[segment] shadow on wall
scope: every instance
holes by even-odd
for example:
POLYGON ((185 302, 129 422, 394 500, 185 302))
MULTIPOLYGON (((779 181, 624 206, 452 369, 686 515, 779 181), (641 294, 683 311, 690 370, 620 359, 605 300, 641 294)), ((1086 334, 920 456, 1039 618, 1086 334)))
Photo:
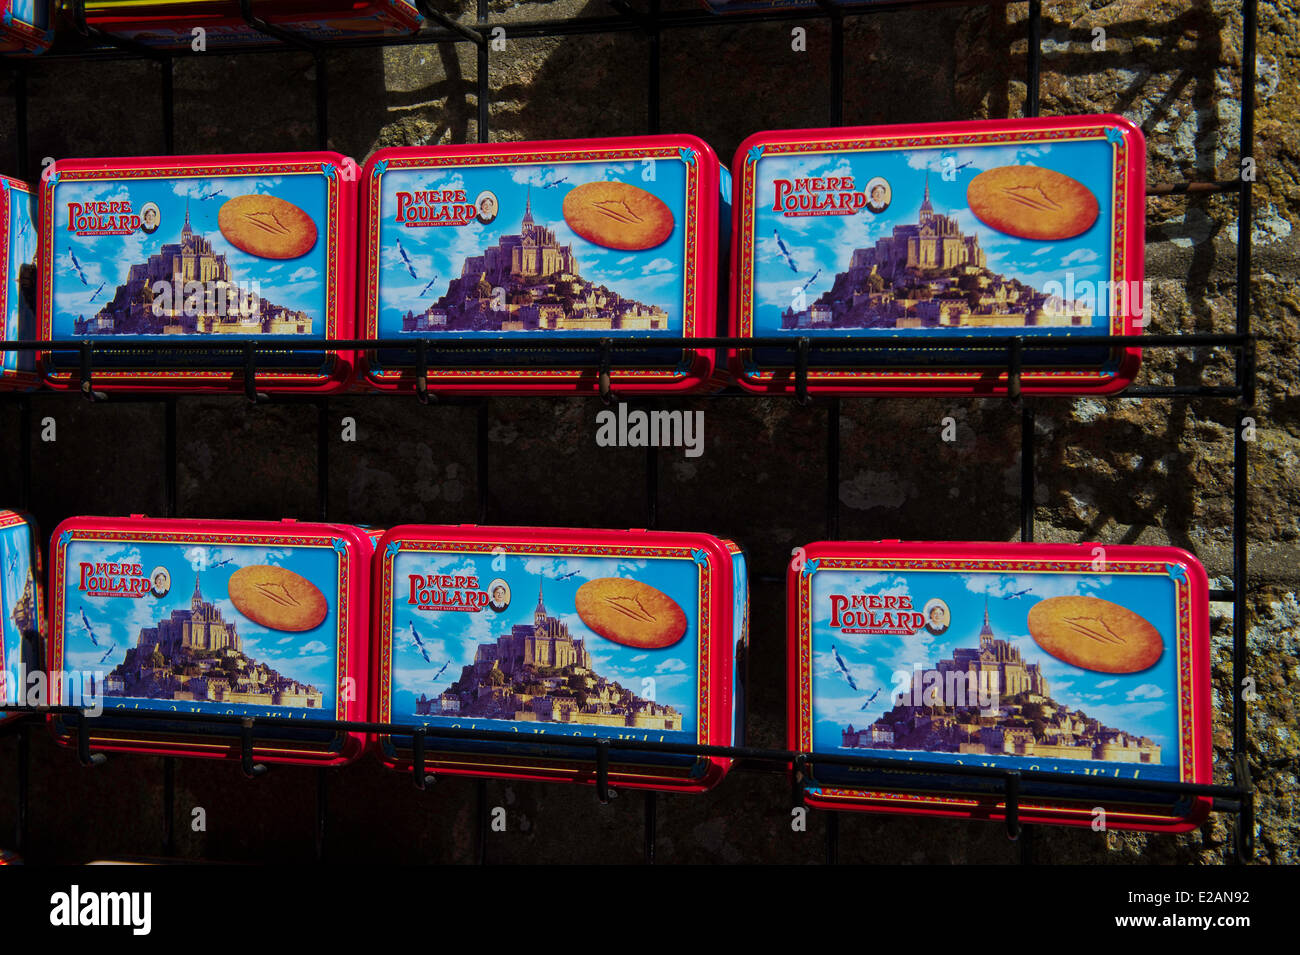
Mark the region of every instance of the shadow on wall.
MULTIPOLYGON (((1043 113, 1116 112, 1137 121, 1148 138, 1148 182, 1229 179, 1235 168, 1239 124, 1221 108, 1236 95, 1218 78, 1225 54, 1221 39, 1228 25, 1207 1, 1187 9, 1125 8, 1065 22, 1045 19, 1043 113), (1175 42, 1155 42, 1156 37, 1178 38, 1175 42)), ((1135 543, 1144 527, 1162 527, 1174 544, 1195 549, 1190 529, 1222 527, 1207 509, 1206 498, 1215 497, 1229 509, 1230 484, 1214 483, 1230 473, 1232 408, 1218 405, 1198 406, 1178 401, 1096 413, 1097 401, 1074 416, 1087 419, 1087 427, 1052 436, 1040 465, 1044 473, 1084 475, 1074 488, 1057 487, 1049 500, 1058 524, 1076 530, 1083 541, 1118 534, 1117 543, 1135 543), (1207 436, 1194 411, 1199 408, 1229 427, 1223 434, 1207 436), (1205 457, 1227 464, 1219 479, 1205 472, 1205 457), (1132 453, 1153 446, 1164 453, 1132 453)), ((1215 242, 1235 216, 1235 199, 1204 195, 1155 200, 1147 203, 1147 276, 1153 280, 1175 280, 1175 288, 1149 296, 1147 317, 1153 333, 1226 331, 1232 328, 1231 302, 1210 278, 1224 266, 1215 242)), ((1187 386, 1232 383, 1222 355, 1200 351, 1147 351, 1139 382, 1187 386)), ((1059 407, 1058 419, 1070 415, 1069 408, 1059 407)))

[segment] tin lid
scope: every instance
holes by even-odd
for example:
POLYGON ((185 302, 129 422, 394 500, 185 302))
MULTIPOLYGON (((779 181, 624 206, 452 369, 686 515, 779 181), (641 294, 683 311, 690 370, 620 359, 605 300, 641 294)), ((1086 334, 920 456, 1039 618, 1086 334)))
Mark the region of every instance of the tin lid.
MULTIPOLYGON (((27 698, 25 673, 41 669, 41 642, 46 631, 39 531, 30 515, 14 510, 0 510, 0 705, 41 704, 44 700, 27 698)), ((10 718, 10 714, 0 713, 0 723, 10 718)))
MULTIPOLYGON (((34 199, 29 185, 20 180, 0 175, 0 323, 0 340, 19 341, 35 339, 36 326, 35 313, 37 285, 37 217, 34 199)), ((0 389, 27 389, 36 384, 34 351, 0 351, 0 389)))
POLYGON ((711 147, 694 135, 384 148, 372 155, 362 172, 363 274, 359 311, 366 337, 384 340, 411 338, 412 349, 390 349, 368 356, 369 380, 379 387, 414 387, 415 341, 499 343, 495 351, 427 349, 429 378, 443 388, 595 390, 598 358, 594 348, 531 348, 529 339, 600 338, 645 340, 646 349, 613 348, 609 358, 614 379, 631 390, 694 389, 712 361, 706 352, 653 347, 654 340, 709 336, 716 330, 716 285, 720 167, 711 147))
MULTIPOLYGON (((487 766, 511 776, 500 756, 515 747, 442 740, 435 731, 469 720, 484 730, 527 726, 551 736, 617 734, 617 738, 680 743, 724 743, 732 740, 733 556, 722 540, 700 533, 552 528, 405 525, 392 528, 380 539, 375 581, 376 696, 379 721, 427 726, 430 752, 493 753, 496 757, 459 755, 453 766, 487 766)), ((702 779, 691 782, 695 757, 624 753, 620 762, 639 765, 641 774, 689 774, 678 781, 680 787, 703 787, 702 779)), ((574 753, 528 751, 530 773, 553 772, 577 758, 574 753)), ((381 743, 392 766, 402 763, 399 744, 384 738, 381 743)))
POLYGON ((313 721, 365 719, 368 687, 366 667, 371 538, 350 525, 313 522, 73 517, 58 526, 51 543, 51 632, 48 670, 72 675, 61 683, 63 705, 102 707, 104 716, 95 721, 96 746, 134 751, 231 757, 232 723, 204 723, 202 715, 301 719, 301 726, 260 729, 256 745, 259 760, 338 764, 358 755, 364 737, 311 726, 313 721), (160 715, 157 721, 113 715, 126 710, 160 715))
MULTIPOLYGON (((182 347, 197 336, 218 345, 223 337, 329 341, 353 336, 352 309, 356 163, 339 153, 320 150, 295 153, 60 159, 44 168, 41 185, 42 226, 38 332, 45 339, 114 343, 122 334, 154 345, 177 344, 137 354, 96 353, 94 377, 106 387, 154 387, 188 383, 218 391, 240 385, 246 357, 232 349, 195 350, 182 347), (182 250, 194 258, 193 274, 176 275, 166 263, 182 250)), ((351 352, 285 350, 271 358, 258 352, 257 387, 294 390, 339 388, 351 369, 351 352)), ((52 352, 41 356, 52 385, 65 388, 80 371, 74 352, 52 352)))
MULTIPOLYGON (((735 158, 736 192, 733 215, 731 324, 735 335, 811 340, 808 386, 823 391, 898 393, 993 393, 1007 390, 1012 371, 1005 347, 972 347, 982 340, 1024 337, 1019 380, 1026 393, 1061 394, 1118 391, 1132 379, 1141 351, 1095 345, 1035 350, 1039 339, 1066 346, 1079 337, 1139 334, 1145 324, 1143 292, 1145 145, 1140 128, 1120 115, 1097 115, 760 132, 744 140, 735 158)), ((731 355, 742 386, 763 391, 793 388, 794 350, 771 347, 731 355)))
MULTIPOLYGON (((788 570, 790 746, 800 751, 849 753, 942 763, 980 760, 980 765, 1084 774, 1123 772, 1125 778, 1203 783, 1211 780, 1208 585, 1204 569, 1191 553, 1172 547, 1084 544, 823 541, 806 545, 788 570)), ((886 781, 855 797, 840 770, 826 769, 820 778, 835 800, 869 802, 890 789, 886 781)), ((1169 817, 1151 805, 1151 826, 1169 817)), ((1040 792, 1042 806, 1055 805, 1040 792)))

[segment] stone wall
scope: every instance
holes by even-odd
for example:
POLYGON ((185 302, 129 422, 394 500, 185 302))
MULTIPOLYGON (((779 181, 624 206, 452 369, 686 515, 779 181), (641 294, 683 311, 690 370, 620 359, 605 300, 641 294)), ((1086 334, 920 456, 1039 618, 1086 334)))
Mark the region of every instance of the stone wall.
MULTIPOLYGON (((1250 763, 1258 786, 1259 861, 1300 862, 1300 821, 1295 819, 1300 622, 1296 468, 1300 428, 1295 341, 1300 330, 1300 183, 1295 127, 1300 20, 1292 1, 1260 3, 1252 325, 1260 338, 1257 440, 1250 448, 1250 667, 1260 694, 1250 710, 1250 763)), ((489 403, 487 476, 477 473, 474 408, 357 397, 330 401, 329 516, 342 521, 478 521, 480 481, 487 479, 487 521, 586 526, 645 526, 645 452, 595 447, 596 401, 500 399, 489 403), (359 441, 339 441, 342 417, 356 418, 359 441)), ((1233 402, 1222 400, 1037 399, 1037 530, 1040 540, 1178 544, 1195 550, 1220 586, 1230 586, 1233 402)), ((1232 179, 1239 167, 1241 22, 1238 4, 1221 0, 1053 0, 1044 4, 1042 113, 1119 111, 1147 132, 1151 181, 1232 179)), ((739 538, 754 555, 751 742, 779 746, 784 738, 783 566, 792 545, 824 537, 827 403, 801 407, 791 400, 726 399, 678 403, 705 410, 706 453, 696 459, 665 450, 658 461, 660 528, 709 530, 739 538)), ((856 399, 842 402, 839 531, 844 538, 1019 539, 1019 416, 1006 400, 856 399), (940 441, 943 417, 957 419, 958 441, 940 441)), ((1022 115, 1026 96, 1026 3, 848 17, 844 121, 858 124, 1022 115)), ((662 40, 661 129, 698 133, 726 160, 750 131, 826 124, 829 32, 823 20, 666 31, 662 40), (807 52, 791 51, 793 26, 807 26, 807 52)), ((221 398, 179 401, 177 513, 186 517, 316 518, 316 409, 221 398)), ((508 41, 491 59, 492 139, 602 136, 645 131, 648 43, 635 33, 508 41)), ((330 57, 329 145, 362 160, 377 147, 475 139, 475 53, 467 43, 342 52, 330 57)), ((115 399, 101 406, 41 395, 33 417, 58 420, 58 443, 35 442, 34 510, 47 530, 68 513, 164 512, 163 406, 115 399)), ((280 53, 185 58, 176 63, 176 151, 282 150, 315 146, 312 58, 280 53)), ((160 839, 161 761, 121 756, 92 771, 35 733, 30 858, 46 862, 155 851, 160 839)), ((251 783, 233 766, 189 761, 177 767, 178 851, 220 860, 310 860, 316 783, 309 770, 277 769, 251 783), (207 833, 186 826, 191 806, 207 809, 207 833)), ((477 783, 447 779, 423 795, 370 759, 330 776, 331 855, 375 861, 473 860, 477 783)), ((30 157, 157 153, 162 147, 156 66, 135 62, 33 64, 30 68, 30 157)), ((1155 331, 1230 331, 1235 320, 1235 199, 1196 195, 1148 200, 1147 254, 1155 331)), ((740 773, 706 796, 659 798, 659 861, 818 861, 825 818, 813 813, 807 833, 791 832, 786 779, 740 773)), ((641 796, 631 792, 601 808, 587 788, 487 782, 487 805, 506 807, 507 832, 487 834, 489 861, 635 861, 641 856, 641 796)), ((999 825, 850 815, 841 819, 841 859, 902 862, 1013 862, 1019 855, 999 825)), ((1188 836, 1158 836, 1037 828, 1033 856, 1041 862, 1222 862, 1232 817, 1218 815, 1188 836)), ((1213 605, 1216 778, 1228 779, 1232 605, 1213 605)), ((1147 353, 1139 384, 1230 382, 1224 354, 1179 350, 1147 353)), ((491 2, 500 22, 610 13, 601 0, 491 2)), ((0 499, 16 495, 17 408, 0 402, 0 499)), ((13 110, 0 108, 0 155, 14 172, 13 110)), ((0 782, 0 832, 11 831, 14 787, 0 782)), ((16 743, 0 738, 0 781, 9 780, 16 743)))

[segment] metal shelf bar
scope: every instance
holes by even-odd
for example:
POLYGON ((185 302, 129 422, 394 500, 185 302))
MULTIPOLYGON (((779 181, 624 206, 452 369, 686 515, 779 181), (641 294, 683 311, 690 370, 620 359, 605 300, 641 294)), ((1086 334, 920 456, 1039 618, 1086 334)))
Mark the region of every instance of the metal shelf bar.
MULTIPOLYGON (((591 737, 567 736, 551 740, 553 744, 592 751, 591 758, 596 763, 602 748, 641 753, 734 759, 788 766, 801 759, 805 764, 876 769, 926 776, 955 776, 1002 780, 1011 772, 1023 780, 1084 789, 1101 788, 1124 792, 1240 799, 1244 790, 1236 786, 1147 779, 1134 780, 1038 770, 1022 770, 977 765, 919 761, 900 761, 895 758, 803 752, 795 750, 591 737)), ((142 711, 114 709, 106 719, 139 722, 194 724, 193 734, 218 737, 236 742, 274 737, 273 730, 286 728, 376 734, 403 739, 424 735, 426 739, 521 744, 518 732, 434 727, 373 721, 313 720, 306 724, 302 719, 231 714, 142 711)), ((0 707, 1 712, 72 717, 79 737, 93 732, 93 721, 78 706, 46 706, 0 707)))
POLYGON ((1038 117, 1040 108, 1041 68, 1041 37, 1042 5, 1041 0, 1030 0, 1028 9, 1027 82, 1025 113, 1026 117, 1038 117))
MULTIPOLYGON (((348 350, 384 350, 411 351, 422 345, 430 351, 513 351, 564 350, 575 351, 668 349, 765 348, 793 351, 801 347, 800 339, 786 336, 744 336, 658 337, 639 335, 614 338, 604 337, 539 335, 524 342, 506 338, 462 339, 340 339, 301 341, 230 337, 224 340, 123 342, 96 340, 64 340, 0 341, 0 351, 42 351, 60 354, 71 353, 107 354, 126 352, 208 351, 235 354, 284 351, 309 352, 348 350)), ((1140 347, 1144 349, 1242 347, 1252 340, 1249 335, 1238 333, 1185 333, 1177 334, 1080 335, 1053 341, 1025 335, 954 335, 939 341, 892 334, 856 339, 850 343, 830 342, 815 346, 818 351, 855 353, 882 350, 1007 350, 1017 345, 1038 350, 1066 350, 1090 347, 1140 347)))
POLYGON ((490 141, 490 64, 489 57, 490 43, 486 41, 492 30, 488 23, 488 0, 477 0, 477 10, 478 32, 481 38, 477 45, 476 86, 477 110, 476 135, 478 143, 486 143, 490 141))
POLYGON ((457 34, 463 39, 481 46, 485 41, 484 36, 478 31, 463 25, 450 16, 432 8, 426 0, 414 0, 422 16, 439 24, 447 31, 457 34))
POLYGON ((1236 331, 1248 344, 1235 372, 1243 396, 1234 431, 1233 534, 1233 573, 1234 597, 1232 671, 1233 781, 1245 791, 1246 809, 1236 820, 1234 846, 1235 862, 1250 862, 1254 855, 1253 789, 1248 764, 1248 703, 1244 684, 1249 675, 1249 650, 1247 642, 1248 552, 1249 459, 1245 431, 1254 398, 1256 373, 1251 330, 1252 285, 1253 173, 1247 174, 1247 163, 1253 163, 1255 139, 1257 19, 1257 0, 1242 0, 1243 38, 1241 77, 1240 161, 1237 226, 1236 287, 1236 331))

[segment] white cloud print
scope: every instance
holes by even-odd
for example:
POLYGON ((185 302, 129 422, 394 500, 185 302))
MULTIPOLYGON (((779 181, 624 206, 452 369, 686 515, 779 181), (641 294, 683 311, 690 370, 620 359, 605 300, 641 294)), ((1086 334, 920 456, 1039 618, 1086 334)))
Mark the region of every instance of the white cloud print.
POLYGON ((1085 576, 1073 573, 1051 574, 1046 572, 1025 575, 1007 574, 1003 575, 981 574, 961 575, 970 592, 996 598, 1019 599, 1016 595, 1023 591, 1029 591, 1021 596, 1038 598, 1081 595, 1098 590, 1104 586, 1104 577, 1085 576))
POLYGON ((1076 263, 1085 263, 1097 261, 1099 256, 1096 250, 1080 248, 1069 253, 1061 259, 1061 265, 1068 265, 1076 263))
POLYGON ((558 167, 547 164, 541 165, 523 165, 516 168, 511 177, 515 183, 547 188, 569 187, 585 183, 615 180, 624 181, 634 176, 640 178, 640 164, 631 162, 619 163, 605 163, 597 160, 589 162, 570 162, 558 167))
POLYGON ((659 663, 655 668, 655 673, 657 674, 681 672, 690 669, 689 664, 678 658, 670 658, 659 663))
POLYGON ((1164 689, 1154 684, 1146 683, 1140 685, 1129 691, 1126 695, 1127 701, 1133 701, 1141 699, 1150 700, 1154 700, 1164 696, 1164 689))

